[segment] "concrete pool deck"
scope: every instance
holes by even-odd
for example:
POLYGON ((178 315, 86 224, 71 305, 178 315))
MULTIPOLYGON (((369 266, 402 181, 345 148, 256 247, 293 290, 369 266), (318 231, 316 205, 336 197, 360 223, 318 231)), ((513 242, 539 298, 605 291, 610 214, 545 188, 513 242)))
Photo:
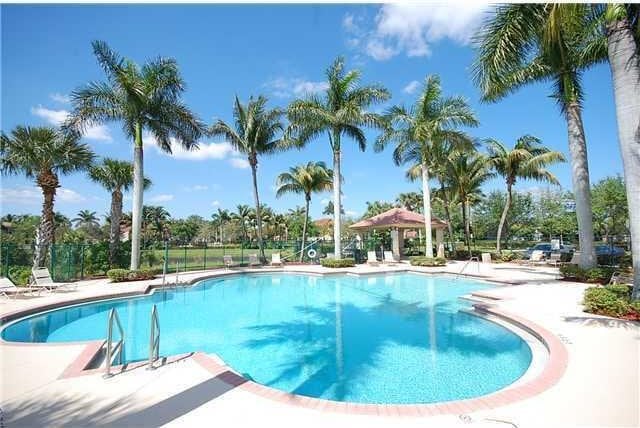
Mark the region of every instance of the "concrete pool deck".
MULTIPOLYGON (((0 344, 1 369, 0 402, 8 426, 76 426, 99 425, 126 426, 196 426, 227 421, 235 425, 277 423, 281 426, 316 426, 358 424, 377 426, 508 426, 507 422, 520 427, 559 426, 640 426, 640 328, 638 324, 585 314, 579 304, 586 285, 559 281, 556 268, 530 267, 506 263, 466 267, 465 273, 491 280, 523 283, 485 291, 482 299, 496 309, 517 315, 541 326, 560 339, 566 349, 568 360, 567 369, 553 386, 531 397, 489 409, 423 417, 383 417, 371 415, 356 415, 289 404, 256 394, 231 382, 228 373, 207 369, 197 354, 185 356, 153 371, 137 368, 104 381, 99 373, 61 379, 63 374, 82 352, 87 344, 31 345, 0 344)), ((77 291, 48 294, 40 297, 4 301, 0 305, 0 316, 4 318, 9 313, 79 299, 142 293, 161 280, 143 282, 110 284, 105 280, 82 281, 77 291)), ((330 270, 315 266, 292 266, 285 267, 283 271, 301 271, 322 273, 342 271, 364 274, 406 270, 408 266, 360 266, 350 269, 330 270)), ((443 268, 410 268, 416 271, 458 273, 462 263, 452 263, 443 268)), ((179 275, 181 281, 211 275, 228 274, 227 269, 179 275)))

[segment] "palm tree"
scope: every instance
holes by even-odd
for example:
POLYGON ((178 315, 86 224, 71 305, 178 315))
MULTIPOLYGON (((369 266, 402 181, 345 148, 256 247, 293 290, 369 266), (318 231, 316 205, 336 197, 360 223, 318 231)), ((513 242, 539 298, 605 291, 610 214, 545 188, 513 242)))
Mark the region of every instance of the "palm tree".
POLYGON ((161 241, 168 226, 167 225, 171 217, 170 213, 162 206, 143 206, 143 221, 147 229, 152 229, 149 231, 155 232, 155 237, 156 241, 161 241))
POLYGON ((478 35, 478 54, 474 66, 474 79, 482 91, 484 101, 495 101, 528 84, 549 81, 553 82, 553 94, 567 123, 569 148, 571 159, 573 186, 576 202, 580 246, 582 250, 581 266, 587 268, 596 264, 593 242, 593 225, 586 143, 582 119, 582 104, 583 94, 581 78, 583 71, 592 64, 584 58, 583 20, 575 18, 587 11, 582 5, 568 4, 511 4, 496 7, 493 15, 478 35))
POLYGON ((253 188, 256 216, 257 236, 261 260, 265 262, 264 246, 262 234, 262 222, 257 181, 258 156, 276 153, 291 148, 291 142, 282 136, 284 129, 282 121, 283 112, 279 109, 266 109, 267 98, 260 96, 255 100, 252 96, 246 105, 241 104, 236 95, 233 111, 235 122, 233 126, 223 121, 219 120, 211 126, 209 132, 212 136, 221 137, 227 141, 238 151, 246 155, 251 168, 253 183, 253 188))
POLYGON ((408 210, 420 213, 423 209, 423 198, 422 193, 418 192, 408 192, 406 193, 400 193, 396 198, 396 203, 400 206, 408 210))
POLYGON ((71 220, 77 228, 85 227, 89 228, 94 227, 99 227, 99 221, 97 215, 95 211, 90 211, 85 209, 78 212, 77 217, 71 220))
MULTIPOLYGON (((329 201, 325 207, 322 212, 324 216, 325 215, 333 215, 334 211, 334 206, 333 201, 329 201)), ((344 209, 342 206, 341 209, 340 214, 343 215, 344 215, 344 209)))
POLYGON ((507 188, 506 200, 497 231, 496 252, 501 253, 501 237, 512 199, 512 188, 515 184, 517 179, 521 178, 547 182, 553 184, 559 184, 557 178, 545 168, 554 163, 565 161, 563 154, 541 145, 541 141, 537 138, 529 135, 525 135, 517 139, 514 148, 510 150, 497 140, 488 140, 489 162, 492 168, 505 179, 507 188))
POLYGON ((333 178, 333 171, 327 168, 325 162, 309 162, 305 165, 300 165, 289 168, 289 172, 281 173, 277 178, 277 186, 276 197, 280 197, 287 193, 294 193, 303 194, 305 199, 305 210, 303 227, 301 241, 300 262, 303 262, 305 244, 305 240, 309 217, 309 209, 312 193, 318 193, 331 190, 333 178))
POLYGON ((288 115, 292 124, 291 129, 301 144, 306 143, 326 132, 333 155, 333 187, 334 217, 333 221, 334 233, 335 258, 341 259, 341 180, 341 140, 343 136, 353 139, 364 152, 367 142, 362 127, 383 128, 384 120, 380 115, 366 111, 370 106, 390 99, 390 92, 380 85, 360 86, 359 81, 362 73, 358 70, 344 71, 344 58, 338 57, 326 71, 328 87, 323 96, 309 96, 305 99, 292 102, 288 109, 288 115))
POLYGON ((468 151, 466 152, 456 151, 451 154, 447 161, 447 171, 449 184, 454 190, 460 202, 462 214, 465 237, 465 243, 471 256, 470 239, 470 232, 469 209, 470 205, 477 201, 481 193, 481 186, 487 180, 495 175, 489 171, 487 157, 475 151, 468 151))
POLYGON ((236 212, 232 214, 233 218, 234 218, 240 223, 242 231, 244 241, 248 240, 247 228, 246 230, 247 223, 250 219, 250 207, 247 205, 239 204, 236 208, 236 212))
MULTIPOLYGON (((110 265, 114 265, 119 246, 120 236, 120 227, 123 216, 122 212, 123 204, 123 192, 128 191, 133 184, 133 165, 129 162, 108 158, 104 158, 99 165, 92 166, 89 170, 89 175, 90 179, 99 184, 111 193, 111 210, 109 214, 110 223, 109 252, 109 261, 110 265)), ((145 177, 143 181, 145 190, 151 185, 151 181, 145 177)))
POLYGON ((95 56, 107 76, 107 82, 91 82, 85 87, 72 92, 71 99, 73 110, 65 125, 66 129, 73 132, 80 132, 93 124, 117 121, 121 122, 123 131, 134 143, 133 179, 132 242, 130 269, 138 269, 140 262, 140 236, 142 221, 144 177, 143 168, 143 134, 145 129, 161 150, 171 154, 173 144, 177 144, 187 150, 198 149, 198 139, 202 136, 203 125, 181 100, 185 85, 174 59, 161 57, 147 62, 141 67, 111 50, 105 42, 95 40, 92 45, 95 56))
POLYGON ((213 222, 216 222, 219 227, 220 241, 222 244, 224 241, 224 227, 232 218, 232 217, 228 210, 224 209, 218 208, 217 212, 212 215, 213 222))
POLYGON ((431 221, 430 168, 438 158, 437 153, 448 153, 452 150, 469 148, 473 146, 471 138, 457 128, 461 126, 478 126, 478 121, 465 99, 461 97, 451 97, 443 98, 439 76, 430 76, 426 79, 423 92, 415 104, 408 110, 402 106, 396 106, 389 109, 386 116, 389 125, 378 139, 375 147, 377 152, 383 150, 389 142, 395 142, 396 146, 393 153, 393 159, 396 165, 411 163, 412 167, 408 175, 412 178, 422 177, 423 211, 425 222, 425 257, 433 257, 431 221))
POLYGON ((36 238, 36 249, 33 262, 33 267, 41 267, 44 263, 49 245, 53 242, 55 225, 54 216, 54 201, 59 182, 59 174, 65 175, 88 168, 94 159, 94 155, 89 146, 80 142, 77 136, 64 135, 54 128, 48 127, 30 127, 18 126, 8 135, 2 133, 0 140, 0 172, 7 175, 18 174, 23 174, 28 178, 35 178, 36 183, 41 189, 43 196, 42 214, 36 238))

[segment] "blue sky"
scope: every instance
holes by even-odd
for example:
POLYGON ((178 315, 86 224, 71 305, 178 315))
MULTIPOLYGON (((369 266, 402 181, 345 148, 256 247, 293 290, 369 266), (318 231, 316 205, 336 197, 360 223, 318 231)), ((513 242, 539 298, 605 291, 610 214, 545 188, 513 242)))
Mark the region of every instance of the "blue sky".
MULTIPOLYGON (((91 52, 90 41, 97 39, 105 40, 117 51, 139 63, 159 55, 176 58, 188 87, 183 99, 208 125, 216 118, 230 121, 234 94, 244 100, 253 94, 266 94, 272 106, 286 106, 294 97, 323 88, 324 71, 337 55, 345 55, 348 67, 362 69, 364 83, 382 82, 393 94, 393 100, 377 109, 396 103, 412 103, 426 74, 440 74, 445 94, 466 96, 476 111, 482 125, 471 132, 478 138, 495 138, 511 145, 518 136, 529 133, 542 139, 545 144, 568 155, 566 126, 545 84, 528 87, 498 103, 480 104, 478 91, 471 83, 469 69, 474 55, 468 39, 483 17, 483 6, 474 3, 466 5, 248 5, 28 6, 2 5, 2 65, 1 122, 4 133, 19 125, 59 124, 70 107, 66 96, 74 89, 90 81, 105 79, 91 52)), ((203 139, 199 153, 176 152, 173 158, 148 145, 145 154, 145 173, 155 183, 145 194, 145 204, 164 205, 175 218, 196 214, 207 218, 219 207, 233 210, 240 203, 252 205, 251 180, 247 163, 223 142, 203 139)), ((344 205, 348 215, 361 216, 367 200, 393 200, 399 192, 419 191, 420 185, 404 180, 404 169, 392 165, 390 150, 376 155, 370 146, 363 154, 349 141, 343 141, 344 205)), ((592 181, 622 172, 616 129, 614 105, 608 66, 595 67, 584 75, 585 100, 584 113, 592 181)), ((258 175, 262 201, 280 211, 304 203, 297 194, 275 199, 275 177, 290 166, 318 159, 331 164, 331 155, 327 141, 321 138, 302 150, 260 159, 258 175)), ((109 210, 109 194, 80 173, 62 177, 55 209, 71 217, 84 208, 104 214, 109 210)), ((3 177, 0 198, 2 213, 39 213, 41 198, 33 183, 22 177, 3 177)), ((123 135, 117 123, 90 129, 84 139, 98 155, 130 160, 133 146, 123 135)), ((553 168, 564 187, 571 188, 569 163, 553 168)), ((314 197, 311 214, 317 218, 330 195, 325 194, 314 197)), ((486 183, 486 190, 503 187, 499 180, 486 183)), ((522 190, 538 186, 534 183, 517 183, 522 190)), ((371 143, 377 133, 366 132, 371 143)), ((125 200, 125 210, 130 210, 130 200, 125 200)))

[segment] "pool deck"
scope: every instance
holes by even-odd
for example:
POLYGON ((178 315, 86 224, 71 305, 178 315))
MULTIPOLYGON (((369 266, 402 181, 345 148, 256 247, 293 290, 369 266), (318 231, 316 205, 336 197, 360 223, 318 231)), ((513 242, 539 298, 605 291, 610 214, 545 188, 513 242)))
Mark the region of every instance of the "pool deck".
MULTIPOLYGON (((479 300, 498 312, 514 314, 548 331, 566 354, 566 367, 556 373, 557 379, 529 395, 494 403, 480 410, 472 406, 439 405, 441 412, 404 412, 397 406, 386 406, 377 416, 352 405, 334 406, 331 402, 308 404, 310 400, 284 394, 260 393, 208 356, 199 353, 177 357, 167 364, 151 371, 143 367, 133 368, 106 381, 99 373, 69 376, 87 344, 20 345, 0 343, 0 403, 7 426, 158 426, 243 425, 318 426, 356 424, 370 426, 445 426, 498 427, 502 426, 533 427, 571 426, 640 427, 640 324, 585 314, 580 305, 585 284, 558 281, 557 269, 549 267, 531 267, 505 263, 486 265, 469 265, 464 273, 491 280, 518 284, 485 291, 479 300)), ((77 300, 143 293, 161 280, 112 284, 105 280, 80 281, 77 291, 53 293, 32 298, 4 300, 0 304, 0 317, 4 318, 12 313, 77 300)), ((408 265, 328 269, 317 266, 289 266, 274 271, 298 271, 322 273, 346 272, 365 274, 407 270, 408 265)), ((204 276, 228 274, 229 270, 222 269, 181 275, 179 280, 194 280, 204 276)), ((458 273, 462 263, 452 263, 444 268, 410 268, 416 271, 458 273)), ((272 271, 264 267, 257 271, 272 271)))

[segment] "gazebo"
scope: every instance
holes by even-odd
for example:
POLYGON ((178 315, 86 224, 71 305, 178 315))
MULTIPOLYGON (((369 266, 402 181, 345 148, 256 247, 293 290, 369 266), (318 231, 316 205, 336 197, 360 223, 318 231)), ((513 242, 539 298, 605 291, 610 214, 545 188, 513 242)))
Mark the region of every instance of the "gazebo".
MULTIPOLYGON (((358 222, 348 227, 359 232, 374 230, 382 230, 391 229, 392 251, 395 258, 399 260, 402 254, 402 250, 404 247, 404 234, 400 233, 406 229, 420 229, 425 227, 424 215, 401 208, 392 208, 392 209, 367 219, 358 222)), ((444 230, 447 226, 446 222, 432 216, 431 227, 435 232, 437 253, 438 257, 444 257, 444 230)))

